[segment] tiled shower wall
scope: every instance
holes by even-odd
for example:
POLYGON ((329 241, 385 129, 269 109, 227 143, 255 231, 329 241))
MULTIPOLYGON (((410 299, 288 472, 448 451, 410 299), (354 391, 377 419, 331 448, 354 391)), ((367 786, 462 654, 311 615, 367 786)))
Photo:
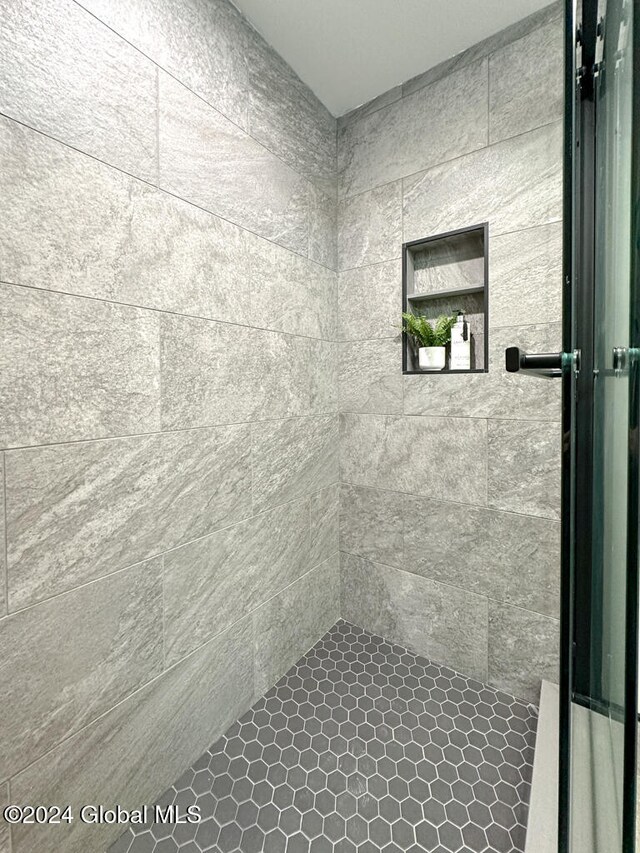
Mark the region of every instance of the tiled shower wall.
POLYGON ((558 637, 560 414, 559 383, 504 373, 504 348, 516 344, 530 351, 560 350, 561 288, 562 94, 562 7, 556 4, 338 120, 339 387, 341 476, 340 538, 343 618, 520 697, 537 700, 541 677, 556 679, 558 637), (400 336, 402 242, 488 221, 490 373, 478 375, 402 376, 400 336))
MULTIPOLYGON (((0 771, 2 800, 39 804, 120 803, 131 808, 153 800, 330 627, 339 616, 336 358, 337 287, 335 234, 336 122, 225 0, 50 0, 6 0, 0 3, 0 256, 2 529, 0 771)), ((83 825, 77 818, 69 827, 13 827, 12 853, 83 853, 102 849, 119 828, 83 825)), ((7 826, 1 823, 0 850, 9 850, 7 826)))

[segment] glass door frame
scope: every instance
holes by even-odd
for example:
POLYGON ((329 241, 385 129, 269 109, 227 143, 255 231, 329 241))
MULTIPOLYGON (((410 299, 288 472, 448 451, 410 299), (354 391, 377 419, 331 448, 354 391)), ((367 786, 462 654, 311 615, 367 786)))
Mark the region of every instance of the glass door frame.
MULTIPOLYGON (((558 850, 568 853, 571 823, 571 710, 574 702, 597 711, 599 697, 592 695, 591 671, 601 663, 594 660, 591 614, 598 609, 597 580, 592 574, 593 446, 593 406, 595 259, 595 139, 596 120, 594 76, 597 72, 597 45, 601 32, 597 0, 565 0, 565 115, 563 263, 563 352, 577 354, 562 380, 562 520, 561 621, 558 850), (576 64, 580 47, 580 69, 576 64)), ((638 558, 640 426, 639 353, 630 348, 629 367, 629 392, 627 525, 634 534, 627 537, 626 568, 624 758, 622 833, 624 853, 635 851, 638 624, 638 558)), ((640 143, 633 146, 632 173, 631 261, 630 347, 640 345, 640 302, 638 291, 640 268, 640 143)), ((640 0, 632 0, 634 15, 633 42, 633 128, 640 127, 640 0)))

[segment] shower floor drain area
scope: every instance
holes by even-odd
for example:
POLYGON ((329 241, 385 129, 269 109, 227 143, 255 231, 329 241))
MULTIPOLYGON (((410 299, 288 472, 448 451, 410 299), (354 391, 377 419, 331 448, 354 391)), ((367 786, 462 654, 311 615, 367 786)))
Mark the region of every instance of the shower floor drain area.
POLYGON ((202 851, 254 853, 409 853, 509 853, 523 851, 524 846, 538 709, 341 621, 177 781, 158 802, 179 806, 182 812, 195 803, 201 809, 201 824, 157 825, 129 829, 110 849, 110 853, 198 853, 202 851))

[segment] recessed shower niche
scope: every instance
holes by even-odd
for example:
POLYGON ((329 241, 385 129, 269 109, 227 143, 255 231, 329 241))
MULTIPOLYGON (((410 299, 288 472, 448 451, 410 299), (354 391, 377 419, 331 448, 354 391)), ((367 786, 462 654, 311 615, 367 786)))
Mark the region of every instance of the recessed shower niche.
POLYGON ((446 360, 444 369, 427 371, 419 368, 418 347, 411 335, 403 332, 403 374, 479 373, 488 371, 488 222, 477 225, 412 241, 403 245, 403 312, 424 316, 433 323, 440 315, 464 314, 470 338, 470 367, 460 369, 451 366, 451 346, 446 347, 446 360))

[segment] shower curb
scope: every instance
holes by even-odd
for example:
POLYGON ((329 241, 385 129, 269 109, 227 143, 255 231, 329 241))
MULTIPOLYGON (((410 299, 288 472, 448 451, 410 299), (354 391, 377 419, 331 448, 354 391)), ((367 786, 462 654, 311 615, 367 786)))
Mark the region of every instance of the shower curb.
POLYGON ((557 685, 543 680, 541 690, 538 723, 534 761, 525 853, 557 853, 558 847, 557 829, 558 819, 558 757, 559 735, 559 690, 557 685))

